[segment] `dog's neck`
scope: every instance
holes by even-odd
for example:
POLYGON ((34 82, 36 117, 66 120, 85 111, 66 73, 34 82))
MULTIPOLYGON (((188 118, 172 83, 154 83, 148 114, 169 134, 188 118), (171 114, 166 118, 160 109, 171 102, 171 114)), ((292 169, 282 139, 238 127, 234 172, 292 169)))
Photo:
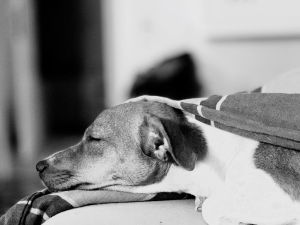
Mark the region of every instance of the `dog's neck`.
MULTIPOLYGON (((137 187, 134 192, 156 193, 157 192, 182 192, 189 193, 195 196, 208 197, 222 188, 225 184, 227 177, 231 175, 227 173, 232 165, 237 163, 233 162, 238 154, 241 150, 245 151, 250 150, 254 150, 259 142, 227 132, 218 129, 199 122, 192 118, 188 118, 188 122, 191 123, 196 124, 202 132, 207 144, 208 151, 205 157, 197 162, 197 163, 193 171, 188 171, 176 165, 171 165, 168 173, 164 179, 159 183, 141 187, 137 187)), ((242 163, 243 159, 239 159, 242 163)))

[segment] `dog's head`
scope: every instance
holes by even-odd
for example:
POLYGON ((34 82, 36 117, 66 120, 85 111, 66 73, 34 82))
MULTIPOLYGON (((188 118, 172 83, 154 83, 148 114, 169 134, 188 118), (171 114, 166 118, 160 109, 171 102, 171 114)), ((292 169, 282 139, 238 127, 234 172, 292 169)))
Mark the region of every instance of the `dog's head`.
POLYGON ((182 112, 160 103, 142 102, 119 105, 103 111, 87 129, 84 134, 83 139, 76 145, 55 154, 42 161, 38 162, 36 166, 40 177, 49 190, 56 191, 75 189, 82 189, 86 190, 99 189, 116 189, 121 190, 126 187, 126 191, 130 191, 130 187, 143 186, 160 182, 167 174, 171 164, 173 164, 186 170, 193 170, 196 162, 200 158, 204 156, 205 152, 205 144, 200 131, 188 123, 182 112))

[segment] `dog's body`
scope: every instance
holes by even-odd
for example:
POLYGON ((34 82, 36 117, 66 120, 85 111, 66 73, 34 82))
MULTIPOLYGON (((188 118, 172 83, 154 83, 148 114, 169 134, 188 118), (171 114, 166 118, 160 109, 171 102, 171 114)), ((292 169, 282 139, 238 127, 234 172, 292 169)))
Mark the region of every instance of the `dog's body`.
POLYGON ((120 105, 104 111, 86 131, 82 141, 77 145, 53 155, 37 164, 37 168, 44 183, 50 190, 55 191, 74 189, 103 189, 123 191, 137 193, 182 192, 193 194, 196 198, 196 203, 201 196, 207 198, 203 204, 202 210, 204 219, 210 224, 300 224, 300 152, 262 143, 220 130, 202 123, 185 115, 179 110, 174 109, 164 104, 139 102, 120 105))

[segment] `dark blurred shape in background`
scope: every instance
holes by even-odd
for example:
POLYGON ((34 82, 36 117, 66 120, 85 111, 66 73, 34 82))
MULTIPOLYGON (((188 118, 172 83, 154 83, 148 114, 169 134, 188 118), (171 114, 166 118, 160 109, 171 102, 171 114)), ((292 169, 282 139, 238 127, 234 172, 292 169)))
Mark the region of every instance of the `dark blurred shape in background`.
POLYGON ((167 97, 172 99, 179 100, 190 98, 198 97, 201 95, 201 91, 202 87, 198 81, 198 75, 196 74, 196 70, 194 62, 191 55, 185 52, 184 54, 167 59, 155 66, 149 70, 143 73, 138 75, 135 81, 131 90, 130 97, 134 97, 142 95, 153 95, 167 97))
POLYGON ((38 53, 40 58, 39 65, 45 112, 45 122, 47 134, 52 136, 71 135, 81 135, 85 129, 93 120, 104 107, 104 100, 102 62, 100 7, 100 1, 96 0, 83 1, 79 0, 49 1, 40 1, 36 1, 38 40, 39 44, 38 53))
POLYGON ((101 1, 97 0, 80 1, 82 0, 48 1, 31 0, 19 1, 4 0, 0 2, 1 21, 0 32, 0 80, 1 84, 0 111, 0 124, 3 125, 0 130, 0 215, 24 196, 43 188, 35 169, 36 161, 49 155, 79 142, 85 129, 104 108, 104 101, 102 61, 102 50, 101 1), (4 133, 7 137, 2 137, 4 133))

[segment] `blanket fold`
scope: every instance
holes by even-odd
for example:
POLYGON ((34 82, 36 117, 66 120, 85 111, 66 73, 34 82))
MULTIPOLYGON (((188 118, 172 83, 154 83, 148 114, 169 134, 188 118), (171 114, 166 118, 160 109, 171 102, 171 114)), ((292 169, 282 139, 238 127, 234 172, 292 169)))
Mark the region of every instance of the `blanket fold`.
POLYGON ((266 93, 240 93, 226 96, 212 96, 208 98, 199 100, 198 104, 181 101, 176 105, 190 116, 204 123, 229 132, 263 142, 297 150, 300 150, 300 94, 266 93))

